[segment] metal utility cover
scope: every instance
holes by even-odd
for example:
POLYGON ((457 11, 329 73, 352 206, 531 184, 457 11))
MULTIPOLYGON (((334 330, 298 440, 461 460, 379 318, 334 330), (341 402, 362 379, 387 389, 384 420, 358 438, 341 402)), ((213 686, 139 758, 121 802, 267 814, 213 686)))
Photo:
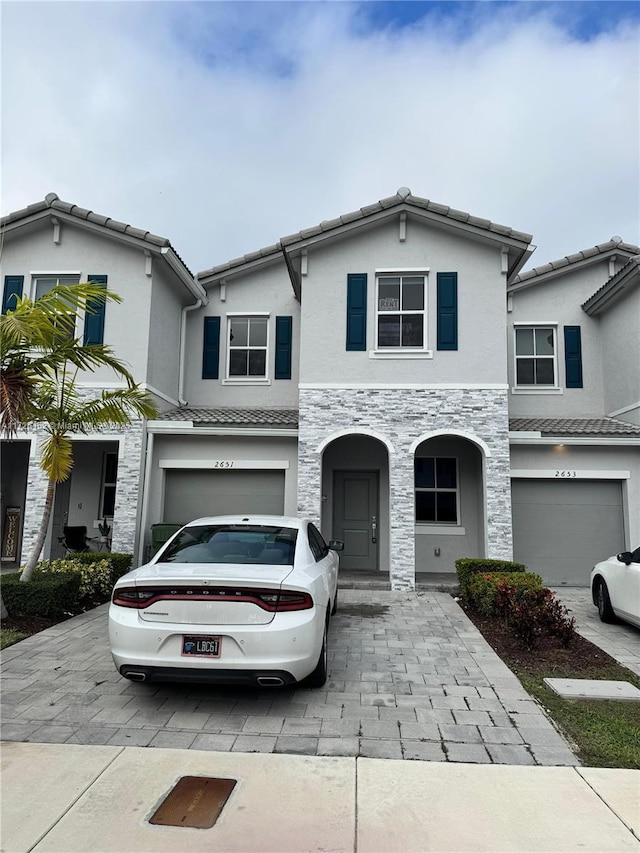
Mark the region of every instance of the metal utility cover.
POLYGON ((163 801, 148 822, 155 825, 197 828, 211 828, 216 822, 236 784, 236 780, 219 778, 195 776, 185 776, 180 779, 163 801))
POLYGON ((640 701, 640 690, 628 682, 624 681, 591 680, 583 679, 568 679, 546 678, 544 680, 547 686, 563 698, 606 699, 640 701))

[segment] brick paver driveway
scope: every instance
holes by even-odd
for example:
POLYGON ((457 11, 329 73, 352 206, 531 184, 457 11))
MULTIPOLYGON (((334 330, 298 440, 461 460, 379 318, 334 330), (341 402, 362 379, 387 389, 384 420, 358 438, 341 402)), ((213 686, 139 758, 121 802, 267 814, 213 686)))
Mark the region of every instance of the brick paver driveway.
POLYGON ((525 691, 446 592, 397 592, 353 589, 340 591, 340 604, 330 631, 330 678, 323 689, 244 689, 195 685, 137 684, 122 679, 113 667, 107 642, 106 605, 56 626, 5 650, 2 656, 2 738, 6 740, 171 747, 247 752, 251 751, 504 764, 578 764, 576 758, 535 701, 525 691))

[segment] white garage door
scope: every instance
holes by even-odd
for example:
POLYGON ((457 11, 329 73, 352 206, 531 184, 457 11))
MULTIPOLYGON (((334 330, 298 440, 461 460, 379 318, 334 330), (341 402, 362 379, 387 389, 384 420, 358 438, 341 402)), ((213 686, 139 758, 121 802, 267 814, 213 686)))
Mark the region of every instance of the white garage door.
POLYGON ((168 523, 185 523, 198 517, 233 514, 284 514, 284 471, 260 471, 246 470, 232 471, 188 470, 168 470, 166 475, 164 521, 168 523))
POLYGON ((547 585, 588 586, 590 573, 594 563, 624 549, 621 486, 619 482, 596 480, 553 481, 545 480, 512 480, 512 494, 514 559, 541 575, 547 585))

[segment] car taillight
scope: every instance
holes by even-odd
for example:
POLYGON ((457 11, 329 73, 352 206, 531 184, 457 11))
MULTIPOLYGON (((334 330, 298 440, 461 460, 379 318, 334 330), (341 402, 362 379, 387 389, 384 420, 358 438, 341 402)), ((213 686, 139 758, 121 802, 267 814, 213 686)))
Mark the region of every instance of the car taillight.
POLYGON ((112 602, 116 605, 138 609, 146 607, 155 594, 154 590, 148 590, 132 588, 117 588, 113 590, 112 602))
POLYGON ((275 612, 290 611, 310 609, 313 607, 313 601, 310 595, 302 592, 282 591, 257 591, 256 596, 262 603, 264 609, 275 612))
POLYGON ((271 613, 311 609, 313 605, 313 599, 307 592, 283 591, 276 589, 256 589, 232 587, 217 587, 169 586, 160 588, 148 588, 125 587, 113 589, 112 603, 119 606, 137 609, 143 609, 159 601, 167 601, 235 602, 251 603, 271 613))

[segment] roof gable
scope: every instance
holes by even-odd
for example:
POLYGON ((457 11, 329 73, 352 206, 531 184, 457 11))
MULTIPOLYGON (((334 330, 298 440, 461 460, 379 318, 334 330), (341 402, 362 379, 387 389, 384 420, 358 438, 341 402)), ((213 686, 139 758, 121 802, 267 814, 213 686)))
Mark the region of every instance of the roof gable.
POLYGON ((621 237, 614 236, 609 241, 550 262, 519 274, 515 277, 509 287, 511 292, 558 277, 566 273, 610 259, 618 257, 627 258, 640 253, 640 247, 624 242, 621 237))
POLYGON ((8 214, 0 220, 0 229, 4 234, 46 218, 69 222, 89 230, 101 232, 113 239, 125 241, 129 244, 152 251, 154 255, 159 256, 165 261, 181 281, 198 297, 205 296, 188 267, 172 246, 170 240, 147 231, 80 207, 72 203, 63 201, 54 193, 48 193, 44 200, 8 214))
POLYGON ((395 214, 410 214, 446 227, 465 232, 471 236, 503 244, 510 252, 509 274, 514 274, 524 263, 531 252, 529 245, 532 235, 472 215, 412 194, 408 188, 402 186, 394 195, 359 209, 322 222, 317 225, 283 237, 277 243, 198 273, 196 277, 202 284, 211 284, 228 275, 248 271, 251 267, 274 261, 284 254, 285 258, 293 258, 308 246, 344 235, 350 230, 376 222, 395 214))
POLYGON ((633 257, 613 276, 587 300, 581 306, 586 313, 591 316, 598 314, 606 310, 612 303, 614 299, 624 291, 628 291, 631 287, 640 283, 640 254, 633 257))

